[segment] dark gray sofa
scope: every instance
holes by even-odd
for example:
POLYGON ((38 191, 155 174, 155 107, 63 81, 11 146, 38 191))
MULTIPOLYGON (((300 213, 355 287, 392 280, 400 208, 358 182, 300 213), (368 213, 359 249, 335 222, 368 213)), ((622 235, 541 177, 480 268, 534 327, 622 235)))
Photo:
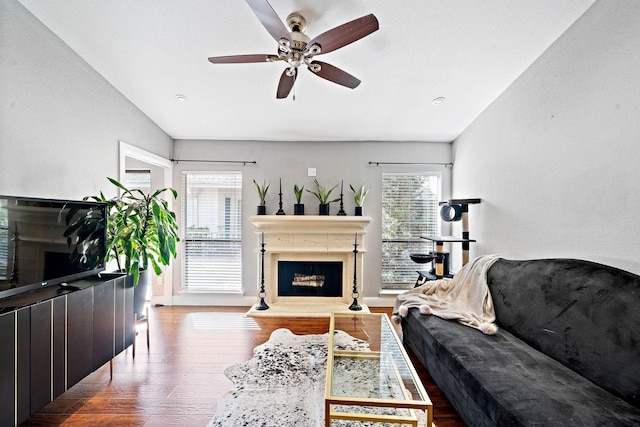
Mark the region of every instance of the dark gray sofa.
POLYGON ((403 341, 414 352, 468 426, 596 426, 640 426, 640 276, 618 269, 587 261, 564 259, 518 261, 499 259, 488 269, 487 280, 494 304, 499 331, 495 336, 486 335, 475 329, 433 316, 420 314, 417 308, 412 308, 402 321, 403 341))

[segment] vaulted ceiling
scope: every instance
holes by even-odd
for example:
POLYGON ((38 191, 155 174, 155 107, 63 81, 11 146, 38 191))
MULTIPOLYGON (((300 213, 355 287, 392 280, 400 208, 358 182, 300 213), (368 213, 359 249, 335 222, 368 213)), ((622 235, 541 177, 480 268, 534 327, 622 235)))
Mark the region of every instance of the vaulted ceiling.
POLYGON ((452 141, 571 25, 596 0, 369 0, 314 1, 310 0, 269 0, 271 6, 283 21, 292 12, 300 12, 307 21, 306 33, 310 38, 344 23, 373 12, 379 22, 379 31, 318 58, 342 69, 363 81, 355 90, 321 79, 301 67, 293 92, 287 99, 276 99, 276 88, 286 63, 210 64, 207 57, 242 54, 277 54, 277 45, 245 1, 196 0, 19 0, 23 5, 174 139, 321 141, 331 140, 422 141, 452 141))

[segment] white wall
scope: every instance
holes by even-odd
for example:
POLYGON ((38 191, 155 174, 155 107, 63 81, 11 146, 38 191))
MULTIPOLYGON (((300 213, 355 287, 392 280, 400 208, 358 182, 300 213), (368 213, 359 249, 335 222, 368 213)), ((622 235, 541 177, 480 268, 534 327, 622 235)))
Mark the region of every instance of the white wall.
MULTIPOLYGON (((258 197, 252 180, 272 182, 267 197, 267 214, 274 214, 278 209, 278 185, 281 177, 283 189, 283 208, 287 215, 292 215, 295 198, 293 191, 293 184, 305 185, 305 189, 312 189, 312 178, 307 176, 308 168, 316 168, 318 181, 322 184, 332 186, 344 179, 344 206, 348 215, 354 215, 354 204, 349 184, 356 186, 364 185, 372 187, 364 203, 364 215, 374 218, 365 238, 366 255, 364 261, 365 276, 363 281, 365 302, 370 305, 393 305, 393 297, 379 298, 381 287, 381 210, 380 195, 382 172, 441 172, 443 177, 443 196, 448 197, 450 193, 450 168, 442 166, 412 165, 394 166, 372 166, 367 162, 423 162, 450 163, 451 145, 443 143, 389 142, 272 142, 175 140, 174 158, 178 160, 174 165, 174 183, 178 187, 183 171, 225 170, 240 170, 243 174, 243 288, 247 297, 243 299, 236 296, 178 294, 173 300, 174 304, 254 304, 258 285, 257 255, 258 243, 253 225, 248 221, 248 216, 255 215, 258 197), (231 165, 222 163, 188 162, 179 161, 184 159, 235 161, 257 161, 256 165, 231 165)), ((305 191, 302 201, 305 205, 305 214, 318 215, 318 202, 313 195, 305 191)), ((174 283, 179 284, 181 272, 178 266, 174 271, 174 283)), ((339 211, 339 203, 332 203, 331 216, 339 211)), ((339 186, 333 194, 339 194, 339 186)))
POLYGON ((453 197, 482 197, 482 204, 471 208, 471 235, 479 240, 474 247, 476 254, 498 253, 510 258, 570 257, 592 260, 640 273, 640 134, 640 2, 624 0, 599 0, 469 127, 453 145, 454 167, 452 181, 453 197))
POLYGON ((108 196, 116 194, 105 177, 118 177, 118 145, 121 140, 167 158, 171 157, 172 139, 30 13, 17 0, 0 0, 0 194, 40 197, 79 198, 103 189, 108 196))

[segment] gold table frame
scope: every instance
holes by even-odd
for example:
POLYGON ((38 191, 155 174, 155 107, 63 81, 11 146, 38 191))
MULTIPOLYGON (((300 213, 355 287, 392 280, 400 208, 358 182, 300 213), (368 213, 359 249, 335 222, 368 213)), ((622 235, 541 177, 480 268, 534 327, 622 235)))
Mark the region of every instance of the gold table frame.
POLYGON ((419 421, 416 411, 425 411, 425 425, 431 427, 433 419, 433 405, 416 372, 396 332, 387 315, 383 313, 365 313, 331 312, 330 324, 325 397, 325 426, 330 427, 332 420, 343 420, 385 422, 395 424, 403 424, 418 427, 419 421), (365 386, 353 392, 357 381, 352 375, 367 375, 355 369, 340 368, 339 363, 361 364, 361 366, 372 365, 369 368, 378 374, 378 378, 373 379, 376 386, 369 388, 365 386), (338 348, 334 340, 335 331, 342 331, 366 343, 366 349, 358 350, 338 348), (340 410, 334 409, 335 405, 345 406, 340 410))

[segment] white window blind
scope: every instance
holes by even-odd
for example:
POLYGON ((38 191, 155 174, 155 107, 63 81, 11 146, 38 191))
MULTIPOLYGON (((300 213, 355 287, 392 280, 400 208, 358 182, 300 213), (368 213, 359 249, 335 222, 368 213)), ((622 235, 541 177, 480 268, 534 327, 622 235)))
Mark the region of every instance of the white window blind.
POLYGON ((145 193, 150 192, 151 188, 151 174, 150 170, 127 169, 125 172, 124 177, 122 184, 127 188, 131 190, 138 189, 145 193))
POLYGON ((242 213, 241 208, 242 178, 241 172, 226 171, 222 172, 183 172, 183 196, 182 212, 184 236, 183 279, 183 289, 191 291, 242 292, 241 236, 242 213))
POLYGON ((420 238, 420 236, 439 234, 439 228, 438 203, 440 199, 441 185, 441 179, 440 174, 409 174, 383 173, 382 178, 382 289, 408 289, 413 287, 418 276, 416 270, 425 270, 425 265, 415 263, 410 257, 410 253, 424 253, 432 250, 432 242, 420 238))
POLYGON ((0 209, 0 279, 5 280, 8 276, 8 268, 9 264, 8 260, 9 235, 8 225, 7 210, 5 209, 0 209))

